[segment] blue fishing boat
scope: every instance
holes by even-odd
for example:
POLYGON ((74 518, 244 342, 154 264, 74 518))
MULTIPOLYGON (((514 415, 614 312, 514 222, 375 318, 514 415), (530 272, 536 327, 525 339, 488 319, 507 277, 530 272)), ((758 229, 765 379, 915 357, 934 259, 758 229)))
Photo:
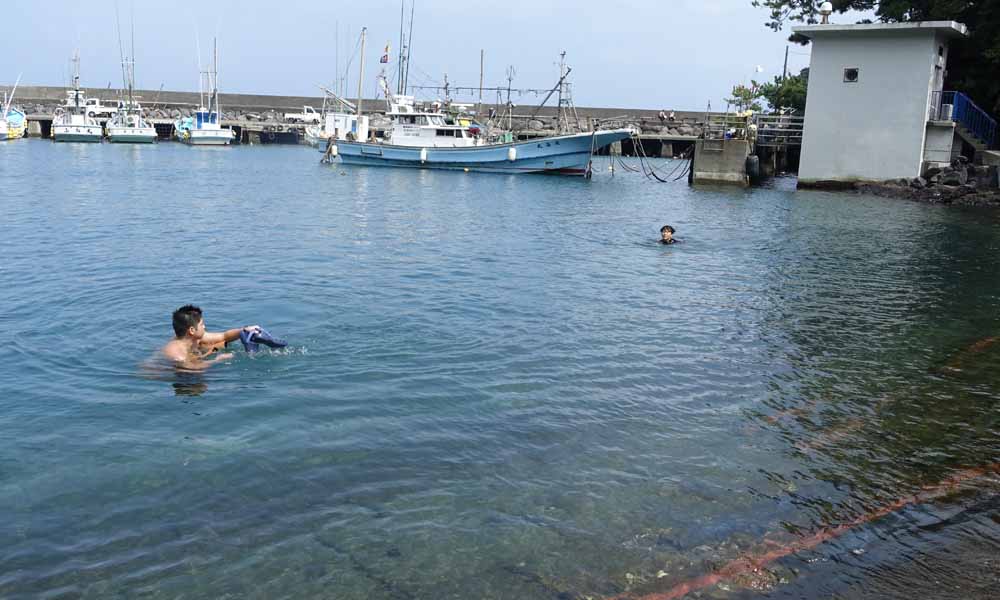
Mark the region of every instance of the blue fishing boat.
POLYGON ((360 165, 442 169, 502 173, 543 173, 584 175, 589 172, 593 155, 600 149, 631 136, 633 131, 626 129, 573 134, 517 142, 473 144, 462 146, 415 146, 384 143, 339 141, 333 153, 339 156, 343 163, 360 165))
POLYGON ((633 135, 632 129, 621 129, 568 133, 561 126, 569 123, 562 111, 565 106, 571 106, 565 80, 570 70, 564 67, 557 88, 560 93, 560 136, 517 141, 508 129, 494 133, 476 123, 458 118, 451 118, 441 111, 441 104, 436 103, 428 109, 417 109, 413 96, 391 92, 384 74, 379 76, 379 82, 387 103, 386 115, 391 121, 382 139, 376 139, 374 130, 370 130, 368 139, 348 134, 344 140, 329 139, 324 160, 331 161, 337 157, 345 164, 504 173, 545 173, 590 176, 593 155, 603 148, 633 135))
POLYGON ((417 110, 412 96, 391 93, 383 78, 381 82, 388 102, 387 115, 391 120, 383 138, 332 140, 327 149, 328 159, 339 157, 344 164, 440 169, 500 173, 545 173, 575 175, 589 175, 593 155, 604 147, 632 136, 632 129, 619 129, 567 134, 517 142, 509 131, 489 135, 475 123, 468 124, 459 119, 450 119, 438 110, 417 110))

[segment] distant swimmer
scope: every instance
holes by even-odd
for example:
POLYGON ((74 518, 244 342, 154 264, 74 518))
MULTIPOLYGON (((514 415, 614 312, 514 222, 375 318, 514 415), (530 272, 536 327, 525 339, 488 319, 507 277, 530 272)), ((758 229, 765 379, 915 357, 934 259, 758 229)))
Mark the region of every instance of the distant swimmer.
POLYGON ((261 332, 260 326, 255 325, 218 332, 206 332, 202 311, 198 306, 186 305, 173 312, 172 323, 175 334, 175 338, 166 344, 161 353, 176 366, 188 370, 204 370, 216 363, 231 359, 233 353, 221 353, 209 358, 211 354, 223 349, 227 343, 240 339, 242 332, 261 332))
POLYGON ((661 236, 660 243, 669 245, 670 244, 674 244, 680 242, 680 240, 674 238, 673 235, 676 230, 672 226, 668 225, 664 225, 660 230, 661 236))

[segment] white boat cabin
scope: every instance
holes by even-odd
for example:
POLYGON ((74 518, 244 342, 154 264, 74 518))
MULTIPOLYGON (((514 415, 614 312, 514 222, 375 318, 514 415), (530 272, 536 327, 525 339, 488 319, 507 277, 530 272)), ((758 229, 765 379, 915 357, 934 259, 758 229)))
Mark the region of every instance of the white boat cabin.
POLYGON ((470 133, 467 126, 456 124, 447 124, 444 113, 420 111, 416 109, 413 96, 393 94, 389 92, 387 84, 383 83, 383 90, 386 94, 388 109, 386 116, 390 118, 391 123, 385 134, 385 143, 398 146, 440 148, 461 147, 480 146, 480 138, 470 133))

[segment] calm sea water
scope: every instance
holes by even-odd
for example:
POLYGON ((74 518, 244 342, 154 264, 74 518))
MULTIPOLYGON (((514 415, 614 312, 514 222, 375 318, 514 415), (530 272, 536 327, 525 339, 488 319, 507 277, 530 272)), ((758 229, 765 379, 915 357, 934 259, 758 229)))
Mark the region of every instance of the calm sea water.
POLYGON ((56 144, 34 140, 0 145, 0 327, 3 331, 0 460, 0 598, 469 598, 568 599, 662 592, 743 556, 754 556, 860 518, 846 534, 771 562, 761 571, 697 591, 718 598, 787 597, 951 597, 995 592, 1000 542, 1000 485, 995 477, 974 477, 953 494, 910 504, 868 523, 863 517, 966 469, 1000 462, 1000 344, 971 345, 1000 331, 1000 216, 861 196, 794 191, 794 181, 750 191, 652 184, 637 174, 603 172, 593 180, 320 166, 317 152, 300 147, 199 149, 168 143, 147 147, 56 144), (170 312, 188 302, 201 305, 210 331, 257 323, 291 342, 287 351, 245 354, 196 377, 149 368, 147 361, 171 336, 170 312), (673 224, 684 243, 665 248, 654 242, 663 223, 673 224))

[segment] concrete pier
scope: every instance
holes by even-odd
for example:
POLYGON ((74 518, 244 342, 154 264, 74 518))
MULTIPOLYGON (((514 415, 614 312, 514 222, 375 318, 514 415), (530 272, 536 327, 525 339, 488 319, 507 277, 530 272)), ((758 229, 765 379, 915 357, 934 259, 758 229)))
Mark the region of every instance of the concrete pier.
POLYGON ((750 154, 750 145, 748 141, 739 139, 714 139, 710 140, 698 140, 695 144, 694 165, 692 171, 692 184, 727 184, 748 187, 750 182, 746 167, 747 158, 750 154))

